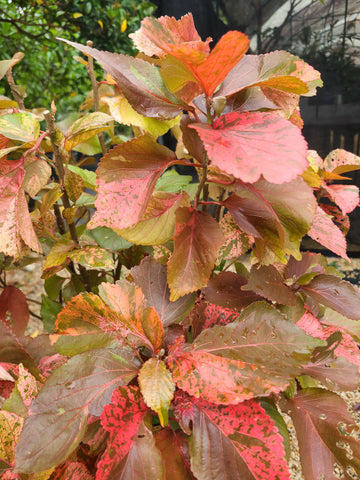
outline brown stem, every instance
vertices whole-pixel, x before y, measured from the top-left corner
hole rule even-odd
[[[53,159],[60,181],[60,186],[62,193],[62,201],[64,207],[70,209],[71,206],[68,194],[65,187],[65,171],[63,161],[64,160],[59,146],[56,141],[56,128],[53,114],[48,110],[44,112],[48,133],[53,150]],[[79,265],[79,271],[85,287],[87,291],[91,291],[88,273],[83,265]],[[68,226],[71,238],[79,246],[79,241],[74,221],[69,222],[65,219]],[[61,218],[61,222],[58,222],[59,230],[61,234],[61,228],[64,227],[63,230],[65,230],[63,218],[58,210],[58,214],[55,207],[54,209],[57,220]],[[62,227],[60,227],[61,223]]]
[[[201,179],[199,183],[197,191],[195,197],[194,203],[194,207],[196,210],[200,197],[201,193],[205,185],[207,179],[207,175],[208,159],[207,155],[205,154],[204,158],[203,169]]]
[[[6,73],[7,80],[9,84],[12,94],[15,100],[18,104],[21,110],[25,110],[25,107],[23,99],[19,94],[17,90],[16,84],[14,80],[12,72],[12,68],[9,68],[7,72]]]
[[[87,70],[92,84],[93,94],[94,108],[95,112],[99,112],[100,110],[99,100],[98,85],[95,75],[94,69],[93,58],[90,56],[88,56]],[[105,143],[104,136],[101,131],[98,135],[99,140],[103,156],[106,154],[106,148]],[[87,41],[87,46],[92,47],[93,45],[93,41]]]
[[[216,211],[215,218],[217,222],[219,222],[221,217],[221,214],[223,207],[221,204],[219,204]],[[222,202],[224,198],[225,194],[225,190],[226,189],[222,188],[219,195],[219,202]]]

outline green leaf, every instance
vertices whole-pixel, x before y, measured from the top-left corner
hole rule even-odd
[[[28,112],[18,112],[20,113],[7,114],[0,117],[0,133],[6,137],[10,139],[20,141],[24,143],[34,143],[37,139],[39,134],[40,128],[39,123],[36,118],[32,113]]]
[[[132,350],[125,348],[99,349],[77,355],[53,372],[30,407],[30,416],[25,422],[16,450],[16,460],[15,467],[17,472],[28,473],[41,472],[59,464],[67,458],[79,444],[85,432],[89,415],[100,415],[104,406],[110,403],[113,390],[119,386],[126,385],[137,375],[139,364]]]
[[[107,249],[114,253],[128,248],[133,244],[124,239],[113,230],[107,227],[97,227],[89,231],[89,233],[99,245],[99,246]]]
[[[72,165],[68,165],[67,168],[72,172],[77,174],[83,179],[85,187],[94,190],[96,189],[96,173],[89,170]]]
[[[44,328],[46,332],[51,333],[54,331],[55,326],[56,318],[62,309],[62,305],[43,294],[42,293],[41,299],[42,297],[41,310],[41,315],[43,322]]]
[[[173,192],[174,193],[178,192],[184,189],[187,185],[191,183],[193,177],[189,175],[180,175],[177,171],[173,169],[168,169],[170,170],[165,171],[162,175],[158,180],[156,184],[155,189],[157,191]]]
[[[165,363],[161,360],[155,358],[151,358],[145,362],[140,371],[138,377],[140,388],[146,405],[157,413],[159,417],[161,425],[164,427],[168,425],[168,412],[172,398],[173,399],[175,388],[175,384],[172,379],[172,376]]]
[[[71,151],[75,146],[84,142],[95,135],[108,129],[113,126],[113,120],[111,116],[107,114],[100,112],[92,112],[76,120],[66,133],[65,148],[67,151]]]

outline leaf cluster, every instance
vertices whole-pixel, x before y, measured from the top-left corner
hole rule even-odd
[[[306,234],[346,260],[347,215],[359,204],[359,189],[341,182],[347,172],[360,168],[360,158],[339,148],[323,159],[309,149],[301,133],[300,95],[314,95],[321,82],[319,73],[300,59],[282,50],[263,55],[246,55],[250,40],[241,32],[227,32],[211,51],[208,40],[200,40],[190,13],[182,18],[146,18],[132,38],[139,52],[136,58],[66,41],[82,52],[93,86],[93,102],[86,102],[78,118],[56,123],[56,106],[44,112],[26,109],[11,74],[20,57],[1,61],[0,73],[7,76],[15,99],[2,98],[0,118],[0,265],[2,290],[0,296],[0,395],[4,399],[0,413],[0,469],[4,478],[28,480],[187,479],[289,479],[289,433],[282,414],[289,414],[294,422],[305,479],[334,478],[334,464],[341,466],[347,479],[351,470],[360,475],[360,446],[355,437],[356,425],[339,392],[359,388],[360,296],[321,255],[301,251],[301,240]],[[36,336],[25,335],[30,313],[25,296],[17,286],[6,284],[6,271],[41,260],[45,291],[40,309],[45,332]],[[106,70],[106,79],[99,89],[94,77],[93,58]],[[177,142],[174,151],[161,143],[158,138],[171,129]],[[118,123],[132,128],[132,139],[120,137],[115,128]],[[191,167],[198,177],[180,175],[174,167]],[[101,160],[94,173],[93,155],[101,152]]]

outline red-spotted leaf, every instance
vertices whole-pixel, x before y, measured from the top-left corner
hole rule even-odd
[[[193,338],[196,338],[202,331],[215,325],[225,325],[236,320],[238,316],[238,312],[234,310],[203,301],[198,300],[188,317],[188,323],[192,326]]]
[[[27,417],[27,410],[30,405],[38,393],[39,387],[35,378],[20,364],[18,377],[13,391],[10,397],[2,408],[9,411],[14,411],[22,416]],[[17,410],[23,407],[23,411],[21,412]],[[21,407],[19,404],[19,400],[21,403]],[[11,409],[15,406],[14,410]]]
[[[0,413],[0,475],[3,470],[13,467],[14,461],[14,457],[15,447],[17,443],[23,424],[24,420],[20,417],[13,413],[1,410]]]
[[[149,17],[142,20],[140,29],[130,35],[136,47],[146,55],[151,56],[155,55],[160,57],[169,54],[181,59],[185,57],[190,62],[196,64],[209,54],[209,47],[210,37],[204,43],[196,30],[192,14],[188,13],[177,20],[173,17],[163,16],[157,19]]]
[[[221,261],[232,260],[237,258],[248,251],[253,240],[253,239],[241,231],[232,218],[228,211],[224,216],[220,222],[220,226],[222,230],[225,237],[225,241],[220,250],[218,256],[217,263],[220,263]]]
[[[340,174],[345,173],[349,171],[358,170],[360,167],[360,157],[354,154],[343,149],[335,149],[328,154],[323,163],[323,167],[326,171],[335,173]]]
[[[170,372],[163,361],[155,358],[151,358],[146,361],[140,370],[138,376],[139,383],[142,395],[147,406],[156,412],[158,414],[162,427],[167,426],[168,422],[168,412],[175,390],[175,386]]]
[[[190,469],[190,458],[184,458],[188,447],[185,435],[179,431],[174,431],[168,428],[161,430],[155,434],[155,441],[157,449],[160,451],[162,458],[164,469],[164,480],[196,480]]]
[[[289,473],[286,461],[282,438],[272,419],[265,412],[258,402],[254,400],[246,401],[237,405],[226,406],[222,405],[214,405],[201,400],[193,401],[192,416],[192,435],[189,441],[189,448],[192,470],[198,480],[205,480],[211,478],[219,480],[230,480],[239,478],[249,480],[289,480]],[[221,444],[221,456],[217,453]]]
[[[37,367],[36,363],[13,333],[6,327],[4,323],[0,322],[0,363],[4,362],[9,363],[18,364],[22,363],[36,378],[39,378],[39,371]]]
[[[331,251],[349,261],[349,259],[346,253],[346,240],[341,231],[333,222],[330,216],[325,213],[319,205],[318,205],[311,228],[308,232],[308,235],[319,243],[327,248]]]
[[[214,304],[227,308],[240,311],[245,307],[257,301],[262,300],[262,297],[251,291],[243,291],[242,288],[247,283],[247,279],[233,272],[224,271],[210,279],[204,291],[206,300]]]
[[[360,444],[349,434],[355,425],[344,400],[334,393],[323,389],[310,388],[302,390],[289,400],[282,399],[281,409],[290,415],[294,424],[299,445],[301,463],[304,476],[308,480],[315,480],[323,477],[327,480],[335,480],[339,477],[334,474],[334,466],[335,462],[344,468],[345,472],[348,467],[352,467],[359,476],[360,474]],[[351,450],[351,456],[339,441],[349,445]],[[344,477],[348,480],[353,478],[346,472]]]
[[[252,266],[250,273],[248,283],[242,287],[242,290],[254,292],[270,301],[286,305],[295,305],[297,301],[297,297],[293,290],[284,283],[284,279],[280,272],[272,265],[267,266]]]
[[[0,321],[4,322],[17,336],[23,335],[26,329],[29,319],[29,311],[26,299],[24,293],[15,286],[10,285],[5,287],[0,296]],[[10,318],[6,318],[8,313]]]
[[[112,393],[118,386],[126,385],[136,376],[139,368],[139,363],[132,350],[125,348],[116,349],[98,349],[77,355],[59,368],[51,375],[44,385],[35,401],[31,404],[29,417],[25,423],[17,446],[16,457],[16,472],[41,472],[61,463],[71,454],[81,441],[86,429],[89,414],[100,416],[103,409],[110,401]]]
[[[243,311],[236,321],[223,326],[214,326],[203,331],[195,340],[193,344],[183,344],[179,342],[172,347],[168,360],[168,364],[177,385],[191,395],[218,404],[233,404],[257,396],[266,396],[285,389],[290,379],[300,374],[303,365],[308,363],[313,349],[326,343],[308,336],[298,327],[284,318],[276,309],[265,303],[256,303]]]
[[[62,40],[65,42],[89,56],[93,57],[112,77],[133,108],[139,113],[146,116],[156,118],[160,120],[173,118],[180,114],[183,108],[186,104],[172,94],[161,76],[158,67],[142,60],[125,55],[103,51],[66,40]]]
[[[138,387],[131,386],[118,389],[114,391],[111,404],[106,406],[101,416],[102,425],[110,434],[108,445],[98,465],[96,480],[111,480],[115,478],[131,478],[135,480],[155,480],[163,478],[162,473],[162,464],[160,454],[156,448],[152,435],[143,422],[144,417],[148,409],[143,401]]]
[[[347,185],[333,184],[331,185],[324,185],[324,188],[332,200],[339,206],[341,210],[343,215],[351,212],[358,206],[359,202],[359,188],[354,185]]]
[[[174,323],[178,323],[188,314],[194,303],[195,295],[185,295],[174,302],[170,302],[170,291],[167,282],[167,270],[165,265],[162,265],[150,256],[143,259],[140,265],[136,266],[131,269],[131,274],[136,284],[140,286],[146,300],[146,305],[154,307],[158,314],[164,328]]]
[[[262,174],[267,181],[278,184],[292,181],[307,168],[308,163],[306,159],[307,146],[306,142],[298,128],[286,120],[270,113],[256,112],[245,112],[241,113],[233,112],[219,117],[212,126],[205,124],[192,124],[189,128],[194,128],[198,133],[208,154],[209,159],[218,167],[227,173],[231,174],[245,182],[255,183]]]
[[[190,200],[187,192],[174,193],[159,191],[155,191],[153,195],[150,199],[142,221],[133,227],[120,230],[117,230],[121,237],[134,244],[147,245],[162,245],[173,239],[176,219],[175,214],[178,208],[186,206],[190,206]]]
[[[170,300],[175,301],[180,297],[186,294],[193,292],[206,285],[215,264],[218,251],[223,242],[224,238],[218,223],[207,213],[184,207],[178,209],[176,213],[176,227],[174,241],[174,251],[168,263],[168,282],[171,293]]]
[[[162,172],[170,165],[176,162],[176,156],[172,151],[158,144],[151,136],[146,135],[118,145],[108,152],[103,158],[98,168],[98,197],[95,203],[97,210],[89,225],[90,229],[99,226],[105,226],[115,229],[121,229],[129,227],[142,220],[155,185]],[[111,215],[109,208],[111,204]]]
[[[99,288],[99,293],[102,298],[111,308],[116,314],[115,318],[103,322],[104,328],[108,331],[119,332],[121,338],[128,335],[134,340],[136,344],[145,345],[156,353],[161,349],[163,343],[164,333],[164,329],[158,314],[153,307],[147,307],[144,296],[140,288],[135,285],[125,281],[119,281],[114,285],[107,283],[102,283]]]
[[[276,51],[261,55],[246,55],[240,61],[230,72],[225,79],[219,92],[220,95],[227,96],[231,95],[245,88],[253,86],[266,86],[280,90],[297,94],[305,94],[310,90],[306,84],[307,78],[301,78],[301,74],[296,74],[296,61],[298,58],[285,51]]]
[[[360,296],[358,292],[351,283],[345,281],[334,275],[321,274],[318,275],[305,285],[300,286],[303,292],[304,292],[314,301],[331,308],[350,319],[356,320],[360,320]]]
[[[23,168],[23,159],[15,161],[0,160],[0,189],[1,193],[0,216],[0,251],[15,258],[20,258],[24,253],[27,247],[41,253],[41,248],[33,227],[29,213],[27,202],[22,185],[24,180],[25,172]]]
[[[40,158],[33,156],[28,156],[25,158],[24,165],[25,174],[24,181],[24,188],[27,193],[33,198],[39,191],[42,188],[46,185],[51,175],[51,168],[49,164],[44,160]]]

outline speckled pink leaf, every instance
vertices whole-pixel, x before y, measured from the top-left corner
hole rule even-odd
[[[2,466],[7,466],[12,467],[14,462],[14,457],[15,447],[17,442],[24,422],[23,418],[17,416],[16,414],[1,410],[0,413],[0,473],[2,469]]]
[[[192,326],[193,338],[196,338],[202,331],[215,325],[225,325],[236,320],[239,314],[234,310],[210,303],[203,300],[198,300],[189,315],[187,321]]]
[[[202,480],[213,478],[219,480],[231,480],[239,478],[246,480],[289,480],[290,476],[286,461],[282,438],[272,419],[265,412],[258,402],[254,400],[245,401],[237,405],[226,406],[222,405],[214,405],[202,400],[188,399],[193,402],[192,409],[192,435],[189,441],[189,448],[191,460],[191,468],[197,479]],[[221,444],[221,455],[217,452]]]
[[[104,429],[110,433],[108,445],[98,465],[97,480],[103,480],[113,477],[122,461],[131,449],[140,426],[148,409],[142,398],[139,388],[135,386],[127,386],[114,390],[110,404],[105,406],[101,416],[101,422]]]
[[[245,182],[255,183],[262,174],[267,181],[278,184],[292,181],[307,168],[306,151],[308,146],[299,129],[286,120],[270,113],[256,112],[246,112],[242,113],[232,112],[218,118],[212,126],[205,124],[193,124],[189,126],[198,132],[210,159],[214,164],[226,173],[231,174]]]
[[[302,291],[306,293],[314,301],[331,308],[350,319],[356,320],[360,320],[360,296],[358,292],[350,282],[345,281],[334,275],[321,274],[318,275],[305,285],[301,287]]]
[[[26,246],[38,252],[41,252],[41,247],[34,231],[29,213],[28,207],[23,188],[23,183],[25,172],[23,168],[23,160],[14,161],[0,160],[0,189],[1,193],[0,214],[0,251],[8,255],[18,258],[22,256]]]
[[[306,312],[297,323],[298,326],[305,331],[308,335],[325,340],[331,336],[335,332],[340,332],[342,336],[340,343],[334,350],[334,357],[344,357],[351,363],[360,367],[360,353],[357,344],[347,332],[339,326],[325,326],[313,315],[309,312]]]
[[[179,388],[196,397],[200,397],[215,404],[234,404],[255,396],[268,395],[285,389],[290,379],[300,373],[304,364],[308,363],[313,349],[325,342],[306,335],[301,329],[287,320],[274,308],[265,303],[257,303],[243,310],[236,321],[223,326],[214,326],[203,331],[195,340],[193,344],[182,344],[178,342],[172,347],[168,359],[168,365]]]
[[[301,463],[303,472],[306,479],[318,479],[323,477],[327,480],[335,480],[339,477],[334,474],[334,462],[345,468],[352,466],[358,476],[360,473],[360,443],[348,434],[355,426],[354,421],[348,411],[347,405],[343,399],[334,393],[323,389],[310,388],[302,390],[289,400],[282,399],[281,409],[290,415],[294,424],[299,445]],[[349,445],[352,452],[351,456],[339,442]],[[353,477],[346,473],[345,478],[349,480]]]
[[[233,220],[229,212],[227,212],[220,222],[220,226],[223,232],[225,238],[225,242],[220,249],[218,255],[217,263],[220,263],[221,261],[232,260],[237,258],[248,251],[253,240],[253,239],[239,229],[239,228]]]
[[[182,207],[177,210],[176,215],[177,220],[174,241],[174,251],[168,263],[168,282],[171,293],[170,300],[175,301],[180,297],[186,294],[191,293],[204,286],[209,278],[214,267],[218,251],[223,242],[224,238],[218,223],[208,214],[204,212],[195,210],[192,208]]]
[[[116,146],[104,156],[97,170],[98,178],[98,197],[95,203],[97,210],[89,225],[90,228],[105,226],[115,229],[122,229],[137,224],[143,217],[156,182],[164,170],[176,160],[175,154],[164,146],[160,145],[150,136],[141,136]]]
[[[359,202],[359,188],[354,185],[348,185],[333,184],[329,185],[324,185],[324,188],[329,195],[333,202],[339,206],[341,210],[343,215],[351,212],[358,206]]]
[[[360,157],[354,154],[343,149],[335,149],[328,154],[324,160],[323,167],[326,171],[335,173],[340,174],[350,171],[356,170],[360,168]]]
[[[349,259],[346,253],[346,240],[341,231],[332,221],[330,216],[328,215],[318,206],[314,218],[312,226],[308,233],[309,236],[336,254],[348,260]]]
[[[128,384],[137,374],[139,367],[139,363],[133,352],[129,348],[97,349],[74,356],[54,372],[45,383],[36,399],[32,403],[30,407],[30,415],[25,422],[16,450],[16,472],[42,472],[64,461],[75,449],[79,444],[85,432],[89,414],[100,416],[104,406],[109,403],[113,391],[119,386]]]
[[[35,378],[20,364],[19,367],[19,375],[15,385],[16,390],[18,391],[25,406],[29,407],[31,403],[35,398],[39,390],[39,386]]]
[[[166,266],[159,263],[150,256],[146,256],[139,265],[131,268],[131,274],[136,284],[140,286],[145,297],[147,306],[151,306],[155,308],[164,327],[180,322],[189,312],[193,305],[195,299],[194,295],[185,295],[174,302],[170,302],[170,291],[167,282],[167,270]]]
[[[15,334],[19,336],[24,334],[29,320],[29,311],[26,298],[23,292],[13,285],[7,285],[0,295],[0,321],[3,321]],[[7,311],[10,315],[10,319],[7,319]]]

